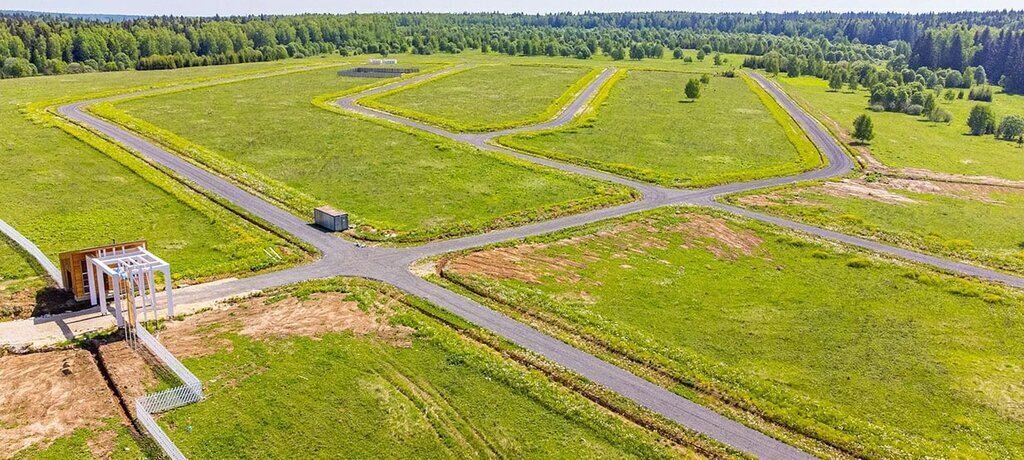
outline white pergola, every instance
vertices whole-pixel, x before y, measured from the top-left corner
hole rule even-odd
[[[114,304],[114,313],[118,327],[125,327],[134,329],[140,320],[147,321],[151,312],[154,320],[158,318],[158,297],[156,289],[155,273],[163,273],[165,286],[164,295],[166,299],[163,306],[167,311],[167,317],[173,316],[172,282],[169,264],[140,246],[133,248],[117,248],[101,250],[97,255],[88,258],[87,272],[91,305],[99,305],[102,314],[110,313],[107,302],[108,294],[112,289]],[[123,312],[127,312],[129,319],[128,324],[124,321]],[[111,281],[111,286],[106,286],[108,277]]]

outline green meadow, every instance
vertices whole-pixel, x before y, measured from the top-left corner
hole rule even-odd
[[[671,187],[694,187],[794,173],[818,166],[822,163],[817,152],[788,115],[752,82],[744,78],[712,77],[709,84],[704,85],[699,99],[692,101],[685,97],[683,89],[689,79],[698,78],[700,74],[647,71],[630,71],[601,94],[585,120],[568,128],[503,137],[499,141],[505,145],[539,155],[581,164],[638,179]]]
[[[356,334],[346,330],[327,331],[314,337],[284,334],[261,338],[243,334],[247,329],[223,321],[199,326],[203,339],[225,344],[182,360],[206,384],[207,400],[163,414],[158,421],[189,458],[329,457],[344,452],[367,458],[667,458],[694,457],[694,453],[682,447],[666,445],[659,438],[555,383],[537,371],[524,367],[410,306],[423,304],[411,299],[395,302],[400,293],[377,283],[355,280],[335,279],[284,287],[237,307],[239,315],[255,314],[241,308],[274,308],[275,303],[294,301],[322,301],[324,295],[343,295],[344,302],[356,302],[363,315],[378,315],[382,323],[371,332]]]
[[[1015,143],[995,139],[992,135],[970,136],[966,122],[970,111],[977,103],[990,105],[998,120],[1007,115],[1024,115],[1024,96],[995,93],[993,103],[981,103],[964,99],[947,100],[938,97],[938,106],[947,110],[954,116],[951,123],[932,123],[923,118],[900,113],[869,111],[869,91],[863,90],[852,92],[846,90],[835,92],[829,90],[827,81],[814,77],[789,78],[780,75],[777,79],[787,92],[801,100],[820,119],[831,119],[847,132],[852,132],[853,121],[859,114],[869,114],[873,121],[875,137],[868,146],[875,157],[887,166],[899,168],[921,168],[938,172],[976,176],[989,176],[1015,180],[1024,180],[1024,152]],[[832,129],[836,128],[830,123],[826,123]]]
[[[588,73],[585,68],[529,65],[482,65],[437,78],[416,86],[387,93],[381,96],[364,99],[361,104],[462,132],[489,131],[541,122],[552,117],[595,77],[599,69]]]
[[[929,457],[1006,458],[1024,456],[1024,413],[1022,409],[1024,369],[1024,297],[1018,291],[944,275],[933,270],[897,262],[834,244],[821,242],[758,223],[691,208],[669,208],[547,236],[452,256],[443,262],[445,283],[455,283],[516,317],[523,317],[563,339],[592,351],[679,392],[734,414],[736,406],[858,457],[913,458]]]
[[[0,134],[0,180],[7,185],[0,192],[4,204],[0,217],[38,245],[53,261],[60,252],[118,241],[146,239],[156,253],[171,263],[177,278],[191,280],[245,273],[303,259],[296,247],[244,220],[113,145],[72,126],[88,143],[55,126],[53,117],[42,113],[46,105],[138,89],[221,78],[245,73],[273,71],[293,66],[322,63],[320,58],[308,60],[196,68],[168,71],[100,73],[5,80],[0,81],[0,122],[6,127]],[[284,260],[268,255],[270,249],[282,256]]]
[[[832,184],[805,184],[731,197],[732,203],[773,214],[950,258],[1020,274],[1024,272],[1024,236],[1020,232],[1020,222],[1024,221],[1024,191],[1008,188],[948,184],[941,185],[952,191],[929,192],[925,190],[885,189],[885,179],[880,179],[875,190],[882,190],[887,198],[853,196],[835,191]]]
[[[546,218],[632,199],[628,190],[539,167],[501,155],[476,150],[464,144],[333,111],[310,102],[327,94],[339,95],[382,81],[340,76],[331,68],[125,100],[96,109],[98,113],[157,139],[252,188],[306,218],[314,205],[327,204],[349,212],[355,226],[355,236],[373,240],[418,241],[459,235]]]

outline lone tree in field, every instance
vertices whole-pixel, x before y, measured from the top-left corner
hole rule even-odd
[[[839,72],[834,72],[829,81],[829,88],[833,91],[837,91],[841,89],[843,85],[843,79]]]
[[[690,79],[687,83],[685,87],[685,94],[691,101],[699,98],[700,94],[701,87],[699,79]]]
[[[984,105],[978,104],[971,111],[967,121],[968,126],[972,135],[994,134],[996,126],[995,117],[990,107]]]
[[[870,117],[864,114],[863,114],[854,119],[854,130],[853,137],[862,143],[866,143],[874,138],[873,127],[873,123]]]
[[[1024,117],[1017,115],[1009,115],[1002,120],[995,134],[997,138],[1009,141],[1014,141],[1024,136]]]

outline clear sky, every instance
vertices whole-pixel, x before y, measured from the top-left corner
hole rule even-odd
[[[564,0],[560,1],[540,0],[493,1],[479,0],[350,0],[330,2],[311,0],[19,0],[0,0],[0,9],[77,13],[129,14],[136,15],[171,14],[176,15],[283,14],[309,12],[346,13],[355,11],[360,12],[428,11],[435,12],[492,11],[539,13],[565,11],[636,11],[671,10],[712,12],[805,11],[882,11],[915,12],[1011,9],[1022,9],[1024,5],[1020,0],[984,0],[969,2],[962,0],[906,0],[902,1],[882,0],[721,0],[714,1],[628,0]]]

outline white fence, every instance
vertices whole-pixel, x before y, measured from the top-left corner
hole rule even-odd
[[[52,279],[57,286],[63,288],[63,280],[58,269],[38,247],[19,232],[11,226],[2,220],[0,220],[0,231],[34,258]]]
[[[165,365],[182,381],[183,385],[141,397],[135,400],[136,417],[149,434],[169,457],[174,460],[185,460],[185,457],[156,422],[152,414],[166,411],[179,407],[201,401],[204,397],[201,382],[179,361],[151,334],[145,328],[140,326],[136,331],[138,341],[144,345],[153,355]]]

